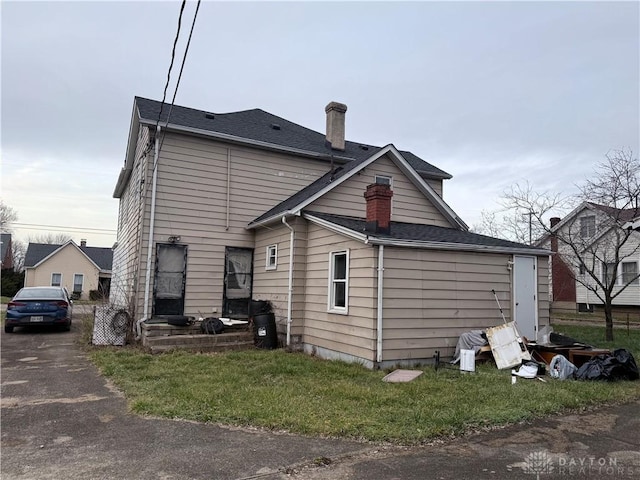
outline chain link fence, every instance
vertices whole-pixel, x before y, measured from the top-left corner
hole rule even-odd
[[[96,306],[94,317],[94,324],[92,340],[92,345],[112,345],[121,346],[125,345],[132,329],[132,318],[125,307],[109,304]]]

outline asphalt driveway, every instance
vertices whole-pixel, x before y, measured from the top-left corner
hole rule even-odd
[[[253,429],[230,428],[200,423],[141,417],[128,413],[125,399],[101,377],[76,343],[78,325],[74,324],[71,333],[43,328],[28,332],[18,329],[12,334],[2,334],[1,475],[3,479],[276,479],[351,479],[374,480],[521,478],[603,478],[640,478],[640,402],[521,424],[422,447],[402,448],[331,439],[319,439]]]

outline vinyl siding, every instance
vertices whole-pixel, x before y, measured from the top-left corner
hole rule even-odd
[[[74,274],[83,274],[83,285],[81,299],[85,300],[89,299],[89,290],[97,290],[99,281],[99,270],[78,248],[73,245],[67,245],[35,268],[29,268],[28,281],[25,281],[25,286],[29,287],[40,286],[50,286],[52,273],[58,273],[62,274],[62,281],[61,286],[66,287],[69,293],[73,293],[74,279]]]
[[[307,241],[307,256],[303,342],[312,352],[314,347],[319,347],[371,361],[375,360],[375,298],[374,287],[376,279],[374,248],[331,232],[313,224],[308,224]],[[349,249],[349,270],[348,315],[329,313],[327,306],[329,283],[329,272],[330,252]]]
[[[290,229],[281,224],[271,228],[260,228],[256,233],[254,261],[254,274],[253,295],[254,299],[270,300],[273,306],[279,333],[286,333],[286,327],[288,303],[288,283],[290,248]],[[289,223],[295,232],[294,247],[293,282],[291,335],[300,338],[303,332],[304,301],[306,266],[307,224],[302,218],[288,218]],[[266,270],[266,258],[267,246],[277,244],[277,263],[275,269]]]
[[[392,221],[429,224],[447,227],[451,227],[450,223],[387,156],[383,156],[368,167],[335,188],[308,206],[306,210],[327,213],[335,213],[362,218],[366,216],[366,203],[364,196],[367,186],[375,182],[375,175],[389,176],[393,178]]]
[[[622,291],[613,301],[613,306],[640,306],[640,284],[631,284]],[[625,257],[621,262],[636,262],[640,272],[640,238],[630,238],[628,242],[620,249],[620,255]],[[604,304],[594,293],[587,290],[583,285],[576,283],[576,299],[578,303],[584,303],[598,305]],[[622,265],[620,264],[618,273],[618,283],[622,285]],[[601,265],[597,265],[596,269],[601,279],[602,273]],[[621,285],[614,288],[614,294],[620,291]],[[636,237],[640,237],[639,233]]]
[[[405,249],[386,247],[384,260],[383,361],[431,359],[437,349],[445,357],[452,356],[460,334],[470,330],[488,328],[502,323],[502,318],[491,290],[495,289],[507,320],[511,318],[511,276],[506,263],[513,258],[509,255]],[[539,326],[548,323],[548,287],[546,263],[544,258],[539,263],[544,267],[538,269]]]
[[[153,153],[146,152],[146,147],[150,141],[149,128],[141,125],[138,134],[138,138],[131,176],[127,185],[120,198],[119,203],[117,245],[114,250],[112,274],[110,293],[110,302],[121,307],[128,307],[132,315],[137,316],[136,305],[137,301],[135,287],[141,285],[140,267],[141,261],[140,257],[143,226],[143,213],[145,209],[145,190],[149,184],[148,165],[153,162]]]
[[[180,236],[180,243],[188,246],[185,304],[185,314],[196,316],[222,312],[224,254],[226,246],[254,248],[254,232],[245,228],[250,221],[324,174],[329,166],[324,162],[230,145],[197,137],[169,133],[165,136],[159,162],[154,237],[154,244],[167,242],[169,236]],[[137,305],[140,311],[144,301],[144,288],[151,199],[152,168],[148,168],[146,181],[149,188],[145,204],[144,233],[138,255],[141,263],[138,279]],[[154,263],[151,267],[153,283]],[[228,157],[230,161],[230,170],[228,175]]]

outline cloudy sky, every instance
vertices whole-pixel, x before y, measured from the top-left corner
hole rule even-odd
[[[318,131],[324,131],[324,107],[331,99],[348,104],[346,132],[349,140],[408,149],[454,176],[445,185],[445,199],[470,226],[479,221],[481,209],[492,210],[506,187],[527,180],[538,190],[569,193],[576,183],[588,177],[610,149],[627,148],[639,151],[640,2],[350,2],[229,3],[202,1],[176,103],[217,113],[260,108]],[[2,200],[18,211],[17,238],[62,231],[96,246],[111,246],[116,239],[118,201],[111,196],[123,163],[134,95],[161,100],[181,2],[1,2],[2,51],[1,90]],[[178,52],[183,52],[196,2],[188,0]]]

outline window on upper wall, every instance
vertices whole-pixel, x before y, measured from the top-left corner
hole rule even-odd
[[[615,264],[613,263],[604,263],[603,261],[602,266],[602,280],[605,285],[609,285],[612,280],[616,275],[616,271]]]
[[[84,277],[83,274],[74,274],[73,294],[74,293],[81,293],[83,288],[83,281]]]
[[[270,245],[266,247],[266,270],[275,270],[277,267],[277,246],[275,243],[274,245]]]
[[[596,234],[595,215],[591,215],[589,216],[585,216],[580,218],[580,234],[581,238],[588,238],[592,237]]]
[[[623,285],[632,284],[636,285],[640,283],[638,276],[638,262],[622,262],[622,281]]]
[[[60,273],[52,273],[51,278],[51,286],[60,287],[61,285],[62,278],[62,274]]]
[[[393,191],[393,177],[389,176],[379,175],[375,175],[374,178],[374,183],[379,184],[389,185],[389,186]]]
[[[330,252],[329,292],[328,299],[328,308],[329,312],[346,314],[348,311],[348,297],[349,281],[348,277],[349,265],[349,250],[344,251]]]

